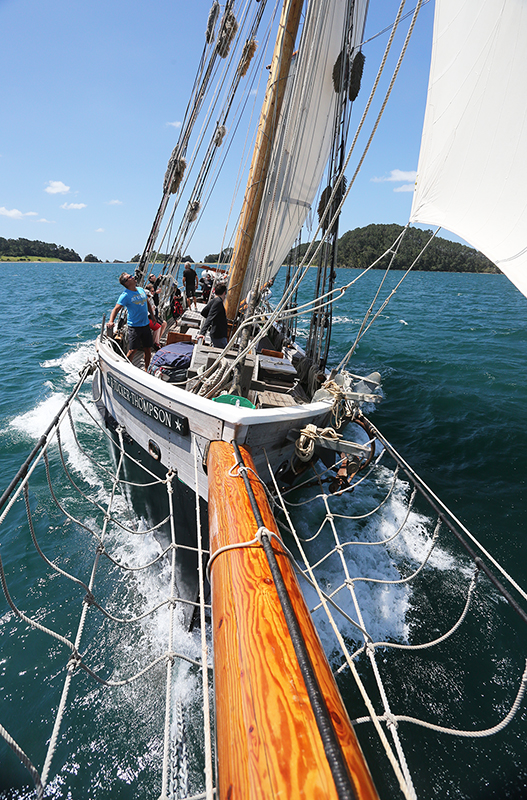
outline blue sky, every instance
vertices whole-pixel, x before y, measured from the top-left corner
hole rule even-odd
[[[2,80],[0,84],[0,237],[38,239],[74,249],[83,259],[89,252],[104,260],[127,260],[142,250],[160,200],[165,169],[176,140],[200,53],[210,5],[209,0],[188,3],[160,0],[138,3],[113,0],[0,0],[0,56]],[[410,214],[412,177],[417,167],[420,134],[426,94],[433,10],[433,1],[425,5],[380,130],[344,210],[340,231],[373,223],[406,223]],[[392,23],[399,5],[391,0],[371,1],[366,40]],[[219,219],[191,242],[190,253],[196,261],[219,249],[222,225]],[[365,45],[366,65],[360,100],[364,97],[388,38],[387,32]],[[389,78],[403,39],[398,37],[387,73]]]

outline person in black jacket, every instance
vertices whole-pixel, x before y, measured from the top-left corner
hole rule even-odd
[[[200,331],[200,337],[204,338],[205,333],[210,329],[211,342],[214,347],[223,348],[227,345],[228,338],[228,330],[227,319],[224,304],[227,292],[227,288],[225,284],[218,284],[215,288],[215,295],[203,309],[201,314],[205,319]]]

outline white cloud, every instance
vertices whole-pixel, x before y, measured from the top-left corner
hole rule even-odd
[[[396,169],[391,171],[389,176],[380,177],[376,177],[372,178],[372,182],[415,182],[417,171],[404,171]]]
[[[60,206],[61,208],[66,210],[77,209],[82,209],[87,207],[86,204],[80,203],[65,203]]]
[[[49,181],[48,185],[45,189],[46,192],[52,194],[64,194],[69,193],[70,187],[65,185],[62,181]]]
[[[413,192],[415,188],[415,183],[410,183],[412,184],[405,184],[401,186],[397,187],[392,191],[396,192]]]
[[[114,199],[115,200],[108,201],[107,205],[122,205],[122,201]]]
[[[176,128],[180,128],[182,123],[180,122],[182,121],[177,121],[173,122],[167,122],[166,124],[167,126],[171,126]]]
[[[104,228],[99,228],[95,230],[95,232],[100,233],[104,232]]]
[[[42,218],[38,220],[38,222],[51,224],[55,224],[55,221],[51,221],[44,218]]]
[[[17,209],[13,209],[9,210],[4,207],[0,207],[0,215],[6,216],[13,219],[21,219],[27,216],[38,216],[38,212],[27,212],[23,213]]]

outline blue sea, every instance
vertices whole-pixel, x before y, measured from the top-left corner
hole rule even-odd
[[[348,368],[357,374],[380,371],[384,401],[369,413],[372,420],[389,441],[521,586],[527,587],[527,531],[525,506],[527,467],[527,300],[501,275],[411,272],[358,348]],[[1,264],[4,282],[12,287],[12,300],[6,306],[5,346],[0,368],[0,454],[4,489],[61,406],[86,360],[95,357],[94,343],[102,321],[117,300],[122,264]],[[75,684],[52,764],[46,797],[102,800],[160,796],[164,698],[155,676],[142,685],[108,691],[81,672]],[[386,655],[387,681],[399,713],[410,713],[457,728],[487,728],[502,720],[514,699],[527,656],[527,628],[485,580],[467,629],[440,655],[415,662]],[[505,731],[484,740],[455,739],[420,729],[401,732],[418,798],[517,799],[527,797],[527,699]],[[0,594],[0,722],[41,770],[63,683],[67,655],[62,644],[18,620]],[[74,636],[80,595],[55,576],[35,552],[27,524],[23,499],[18,501],[0,528],[0,551],[9,589],[15,602],[30,616],[70,637]],[[86,574],[94,551],[85,530],[65,519],[48,498],[45,472],[35,475],[29,500],[35,518],[35,534],[50,560]],[[144,652],[155,656],[160,650],[158,625],[153,621],[132,632],[105,622],[86,631],[91,665],[107,675],[128,675]],[[401,621],[394,606],[387,636],[424,625],[424,618],[447,617],[469,560],[447,539],[441,549],[446,588],[419,586],[410,594]],[[381,273],[366,274],[335,306],[331,366],[338,363],[354,338]],[[124,614],[154,604],[166,574],[124,585],[110,567],[97,584],[102,599]],[[7,745],[0,743],[0,798],[33,797],[28,773]],[[69,434],[64,441],[65,459],[73,477],[97,494],[102,505],[109,491]],[[382,799],[401,796],[367,729],[362,725],[358,733]],[[114,454],[86,411],[76,411],[82,445],[101,463],[112,466]],[[179,676],[179,698],[188,715],[200,715],[197,678],[190,668]],[[136,545],[116,539],[111,544],[132,563],[156,554],[156,541],[146,538]],[[177,646],[196,658],[199,652],[199,632],[176,631]],[[55,463],[50,467],[71,513],[82,510]],[[197,793],[203,757],[189,729],[189,757]],[[344,675],[339,681],[346,701],[353,707],[356,692]],[[122,512],[137,524],[138,511],[122,495]],[[346,284],[357,276],[354,270],[338,270],[337,285]],[[387,282],[386,295],[403,274],[396,270]],[[310,517],[304,513],[298,524],[309,527]],[[86,385],[81,394],[89,405],[90,388]],[[279,298],[282,275],[272,289]],[[56,446],[49,456],[59,462]]]

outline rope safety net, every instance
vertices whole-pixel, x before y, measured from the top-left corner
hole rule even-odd
[[[0,577],[7,604],[2,618],[5,645],[4,654],[9,669],[11,649],[28,639],[25,669],[20,671],[20,696],[36,706],[21,714],[19,697],[5,698],[0,724],[0,735],[24,766],[40,797],[72,770],[81,750],[93,747],[90,734],[82,745],[87,714],[100,738],[108,727],[111,744],[98,745],[120,774],[135,770],[164,798],[213,797],[215,780],[209,610],[206,571],[209,560],[203,507],[194,499],[190,517],[182,512],[174,472],[156,476],[127,451],[125,432],[118,428],[111,439],[80,391],[90,371],[86,369],[28,465],[0,502]],[[484,661],[489,671],[504,661],[502,630],[497,620],[506,614],[505,631],[525,612],[501,602],[500,581],[525,600],[525,595],[418,479],[369,422],[369,432],[376,437],[376,455],[337,492],[334,488],[334,470],[310,466],[299,489],[284,490],[271,470],[263,479],[326,651],[359,736],[370,728],[366,755],[386,755],[393,769],[380,795],[416,797],[408,731],[425,730],[444,738],[460,737],[469,747],[515,723],[527,680],[524,665],[507,661],[507,677],[488,686],[478,677]],[[470,684],[455,669],[455,652],[469,646],[477,656]],[[192,441],[196,486],[201,456],[197,441]],[[39,715],[38,702],[44,686],[51,708]],[[486,700],[477,720],[470,710],[483,693]],[[405,675],[422,679],[410,698]],[[487,563],[502,574],[490,582]],[[143,497],[145,508],[135,508],[131,497]],[[21,564],[9,550],[28,553]],[[456,530],[471,542],[461,549]],[[155,496],[155,506],[156,515],[146,511]],[[261,546],[257,529],[252,547]]]
[[[527,684],[527,663],[513,663],[504,650],[510,625],[524,634],[525,613],[515,598],[526,600],[525,593],[414,473],[371,423],[368,432],[376,435],[376,457],[337,491],[334,484],[334,469],[324,469],[320,461],[313,463],[300,488],[284,490],[267,459],[269,474],[260,476],[271,490],[275,513],[325,649],[359,735],[368,725],[366,758],[371,765],[384,753],[394,769],[390,778],[382,777],[386,796],[420,797],[411,774],[423,771],[405,752],[414,750],[416,738],[424,728],[441,736],[440,747],[446,749],[445,738],[471,740],[467,760],[472,758],[478,741],[504,731],[519,712]],[[494,674],[489,683],[503,683],[497,678],[503,658],[511,667],[501,692],[492,693],[482,674]],[[468,651],[473,654],[469,679],[457,666],[456,655]],[[489,624],[495,633],[488,637]]]
[[[92,781],[100,770],[114,772],[128,783],[132,774],[162,798],[214,797],[211,691],[212,679],[204,569],[208,557],[206,529],[202,532],[199,502],[194,499],[182,509],[176,473],[154,474],[127,452],[125,431],[118,427],[112,438],[81,391],[92,367],[83,369],[79,382],[49,429],[30,465],[2,499],[0,577],[5,598],[2,620],[4,665],[8,669],[25,649],[24,670],[20,672],[20,696],[4,698],[0,727],[0,736],[28,771],[24,782],[34,782],[37,798],[47,796],[49,786],[63,785],[79,768],[83,751],[98,750]],[[1,762],[16,771],[16,759],[6,753]],[[144,508],[133,507],[131,496],[143,498]],[[28,554],[21,560],[11,557],[11,549]],[[189,753],[188,738],[202,743]],[[40,714],[42,696],[51,705]],[[90,785],[86,773],[79,785]],[[34,707],[21,708],[21,698]]]

